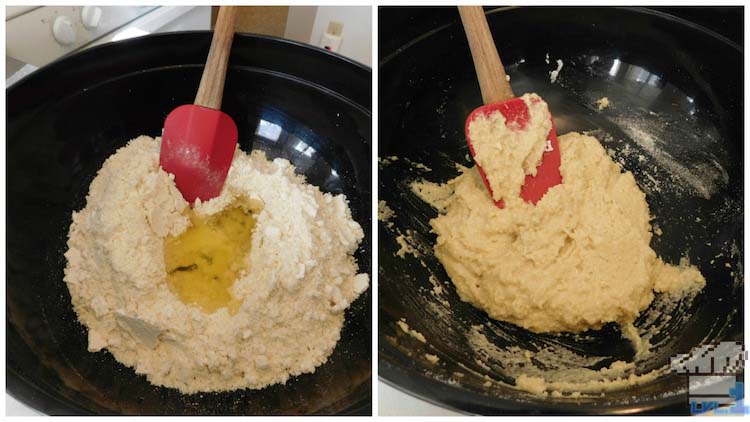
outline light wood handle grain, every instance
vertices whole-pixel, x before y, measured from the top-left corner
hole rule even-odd
[[[458,6],[461,18],[469,44],[481,90],[484,104],[488,104],[505,101],[512,99],[514,95],[509,83],[506,78],[506,74],[495,45],[483,10],[481,6]]]
[[[213,109],[219,110],[221,106],[228,62],[231,49],[238,9],[238,6],[221,6],[218,13],[213,36],[205,67],[202,75],[198,91],[195,98],[194,104]]]

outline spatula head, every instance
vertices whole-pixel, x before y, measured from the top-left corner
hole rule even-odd
[[[559,169],[561,161],[555,127],[552,120],[551,129],[546,140],[547,144],[535,176],[527,175],[521,190],[520,196],[527,202],[536,204],[550,188],[562,182],[562,178]],[[469,127],[471,123],[478,115],[488,115],[499,111],[504,117],[506,126],[513,130],[526,130],[530,122],[530,115],[528,107],[522,98],[514,98],[504,102],[490,104],[479,107],[472,112],[466,120],[465,133],[469,148],[473,158],[475,154],[469,133]],[[491,197],[492,191],[488,178],[478,162],[477,167]],[[494,202],[500,208],[505,207],[502,199]]]
[[[238,130],[231,117],[221,111],[194,105],[182,105],[171,112],[165,120],[160,153],[160,165],[165,171],[174,175],[176,185],[186,200],[192,204],[197,198],[206,201],[219,195],[223,186],[233,158],[238,137]]]

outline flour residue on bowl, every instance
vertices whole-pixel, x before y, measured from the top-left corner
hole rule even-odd
[[[674,189],[678,193],[688,193],[708,199],[719,189],[728,183],[728,174],[715,157],[702,158],[699,163],[691,163],[674,157],[670,150],[674,151],[677,145],[688,145],[709,141],[715,136],[711,131],[697,133],[689,128],[681,128],[681,122],[672,122],[666,121],[658,115],[639,112],[629,112],[610,119],[646,154],[656,161],[660,168],[667,172],[671,179],[668,189]]]
[[[416,339],[422,343],[426,343],[427,341],[423,334],[418,331],[413,329],[409,327],[408,323],[407,323],[403,317],[401,320],[397,321],[397,324],[402,331],[408,335]]]
[[[393,222],[389,220],[395,217],[395,213],[388,205],[385,200],[379,200],[378,205],[378,221],[385,223],[387,227],[393,227]]]
[[[558,396],[565,395],[575,398],[585,394],[598,394],[648,382],[663,374],[664,370],[656,370],[640,375],[635,373],[636,365],[632,362],[616,361],[602,367],[605,357],[587,357],[573,352],[563,347],[546,346],[539,350],[533,351],[515,346],[501,348],[489,341],[483,332],[484,326],[472,326],[471,331],[467,333],[467,343],[479,357],[481,365],[489,369],[500,368],[503,374],[514,378],[517,388],[533,394]],[[601,369],[590,369],[599,365]]]
[[[602,111],[610,106],[610,101],[608,97],[602,97],[595,101],[595,103],[598,111]]]
[[[380,156],[377,158],[379,166],[386,166],[391,164],[399,160],[399,157],[394,155],[395,156],[388,156],[380,157]]]

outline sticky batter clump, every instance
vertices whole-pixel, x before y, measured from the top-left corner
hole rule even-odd
[[[603,97],[595,101],[596,106],[597,104],[597,111],[601,111],[610,106],[610,101],[607,97]]]
[[[536,175],[546,144],[546,138],[551,128],[551,116],[546,103],[536,94],[527,94],[521,97],[529,111],[529,122],[523,128],[514,122],[510,125],[499,111],[488,114],[478,114],[468,126],[475,160],[487,175],[492,190],[492,197],[496,201],[509,196],[518,196],[527,174]]]
[[[482,164],[491,183],[496,176],[508,186],[496,191],[509,193],[502,197],[506,208],[500,209],[495,206],[476,168],[465,169],[461,175],[447,183],[435,200],[442,213],[430,223],[438,237],[434,249],[462,299],[484,310],[493,318],[513,323],[535,332],[576,332],[600,328],[606,323],[615,322],[627,328],[653,300],[655,291],[682,294],[702,288],[706,281],[697,269],[686,264],[675,266],[664,263],[650,247],[651,234],[648,205],[632,174],[623,172],[594,137],[571,133],[560,137],[562,183],[550,189],[535,206],[523,201],[517,194],[522,177],[507,178],[504,172],[523,168],[529,162],[538,162],[542,152],[527,153],[530,140],[502,145],[505,149],[522,148],[519,154],[507,153],[502,155],[504,162],[496,164],[512,169],[494,171],[489,165]],[[525,133],[536,138],[532,141],[544,144],[545,127]],[[415,186],[415,192],[430,192]],[[493,124],[488,135],[496,135]]]
[[[324,193],[294,173],[294,167],[285,159],[268,160],[260,150],[247,154],[237,149],[221,196],[190,208],[174,185],[173,177],[159,168],[160,140],[143,136],[133,140],[106,160],[90,187],[85,208],[74,214],[69,234],[65,278],[78,319],[88,328],[88,350],[95,352],[106,348],[118,361],[147,376],[152,384],[179,389],[182,393],[257,388],[287,381],[291,376],[314,372],[331,354],[339,338],[346,308],[369,286],[368,274],[359,273],[353,255],[364,235],[362,228],[353,220],[345,196]]]

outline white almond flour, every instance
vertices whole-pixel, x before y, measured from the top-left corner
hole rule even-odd
[[[88,328],[90,352],[106,348],[120,362],[147,376],[151,383],[179,389],[182,393],[258,388],[287,381],[291,376],[312,372],[327,360],[339,338],[346,308],[369,286],[368,274],[359,274],[353,255],[364,235],[361,226],[352,219],[345,196],[324,193],[294,173],[294,167],[285,159],[267,160],[262,152],[245,153],[237,150],[221,196],[193,207],[198,215],[214,215],[240,198],[263,205],[258,212],[250,253],[245,257],[247,270],[242,272],[231,288],[231,295],[243,302],[233,316],[226,307],[209,314],[182,302],[167,288],[164,258],[164,239],[184,232],[191,222],[186,215],[188,206],[175,186],[171,176],[159,168],[160,139],[140,136],[108,158],[91,185],[85,209],[74,213],[69,235],[65,278],[78,319]]]

